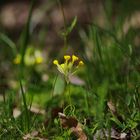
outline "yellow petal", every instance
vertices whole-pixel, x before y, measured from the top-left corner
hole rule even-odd
[[[71,57],[69,55],[65,55],[64,58],[64,59],[68,61]]]
[[[65,66],[65,65],[66,64],[62,64],[59,66],[61,66],[63,70]]]
[[[84,65],[83,61],[80,61],[79,64],[79,66],[83,66]]]
[[[54,65],[58,65],[58,63],[59,65],[58,60],[54,60],[53,63]]]
[[[43,57],[39,56],[41,57],[37,57],[36,59],[36,63],[39,64],[43,62]]]
[[[74,55],[72,55],[72,62],[74,62],[78,60],[78,57]]]

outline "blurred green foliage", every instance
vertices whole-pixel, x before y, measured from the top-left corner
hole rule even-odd
[[[68,129],[63,129],[57,114],[55,118],[52,119],[53,109],[63,108],[65,110],[68,106],[68,114],[72,114],[83,126],[88,138],[91,138],[99,130],[105,130],[113,128],[117,129],[120,134],[120,132],[131,133],[131,137],[135,139],[139,139],[140,127],[139,125],[140,121],[140,47],[139,30],[140,28],[137,24],[137,15],[135,18],[135,14],[140,12],[140,4],[139,0],[118,0],[120,1],[110,0],[102,1],[101,5],[103,9],[104,26],[100,26],[96,21],[92,21],[82,27],[78,21],[78,17],[73,19],[71,23],[65,23],[64,30],[61,30],[62,38],[64,42],[64,47],[58,49],[56,45],[51,51],[47,52],[45,47],[39,46],[39,44],[44,44],[40,36],[48,33],[49,27],[46,25],[42,25],[42,32],[40,31],[36,42],[36,34],[31,31],[32,25],[32,19],[34,0],[32,0],[26,25],[18,39],[14,41],[7,36],[6,33],[0,32],[0,88],[3,90],[0,90],[1,97],[4,101],[0,101],[0,138],[13,139],[18,137],[22,138],[25,133],[30,132],[37,129],[43,138],[44,137],[58,139],[63,139],[71,136],[71,135]],[[63,78],[52,64],[52,59],[60,58],[63,64],[63,56],[67,54],[77,54],[84,62],[84,67],[78,71],[75,76],[85,83],[83,84],[74,84],[71,80],[69,85],[66,84]],[[36,104],[46,110],[46,117],[44,114],[41,116],[30,111],[32,105]],[[13,118],[13,110],[16,108],[21,108],[21,115],[17,118]],[[75,35],[70,41],[70,35],[76,30],[81,42],[77,42]],[[59,6],[64,18],[65,14],[62,1],[59,1]],[[70,95],[72,106],[69,104],[69,97]],[[79,45],[80,47],[71,46],[71,44]],[[90,119],[89,124],[83,121]],[[65,5],[68,2],[63,1]]]

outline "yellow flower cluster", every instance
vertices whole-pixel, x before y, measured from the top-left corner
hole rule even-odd
[[[28,50],[27,51],[25,55],[24,60],[25,65],[26,65],[30,66],[35,64],[39,64],[43,63],[44,59],[40,51],[39,50],[35,50],[33,54],[31,53],[30,49]],[[21,55],[20,54],[16,54],[18,55],[14,58],[13,63],[18,65],[19,64],[21,63]]]
[[[80,68],[78,67],[84,65],[83,61],[79,60],[79,58],[78,57],[74,55],[70,56],[69,55],[65,55],[64,58],[65,61],[63,62],[65,63],[59,64],[58,60],[54,60],[53,63],[53,64],[57,65],[57,68],[60,73],[64,74],[65,77],[67,82],[68,82],[69,76],[74,74],[76,72],[77,68]]]

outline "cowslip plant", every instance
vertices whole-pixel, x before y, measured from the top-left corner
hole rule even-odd
[[[56,65],[59,72],[64,75],[65,79],[68,85],[69,81],[69,77],[75,73],[80,66],[84,65],[83,61],[79,59],[80,58],[74,55],[70,56],[71,55],[64,55],[64,63],[59,64],[58,60],[55,59],[53,62],[53,64],[55,64]]]
[[[64,61],[63,63],[59,63],[59,61],[55,59],[53,62],[54,65],[56,65],[58,70],[64,77],[68,87],[69,99],[69,104],[64,110],[65,114],[67,112],[70,116],[70,114],[73,115],[74,115],[75,108],[76,107],[72,105],[70,93],[70,81],[69,79],[71,75],[75,74],[78,69],[85,64],[82,62],[84,61],[80,60],[80,58],[74,55],[70,56],[71,55],[64,55]]]

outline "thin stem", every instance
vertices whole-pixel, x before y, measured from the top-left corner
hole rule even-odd
[[[69,100],[69,104],[72,105],[71,97],[70,84],[70,83],[67,84],[68,88],[68,92]]]
[[[19,79],[20,83],[21,92],[23,99],[23,100],[25,111],[26,122],[28,131],[29,133],[30,125],[30,118],[28,109],[25,95],[22,83],[21,79],[20,81]]]
[[[66,32],[66,20],[64,12],[64,9],[62,5],[61,0],[57,0],[59,5],[62,12],[63,19],[64,21],[64,26]]]
[[[75,107],[76,106],[72,105],[71,94],[70,87],[70,83],[68,81],[66,84],[66,88],[68,91],[68,95],[69,105],[64,108],[64,113],[66,113],[68,109],[68,115],[73,115],[74,117]]]
[[[64,8],[63,8],[61,0],[57,0],[57,1],[62,13],[64,24],[64,47],[68,48],[67,47],[67,25],[64,11]]]
[[[65,98],[66,86],[64,86],[64,91],[62,93],[62,98],[63,96],[62,101],[62,105],[64,111],[65,105]]]

